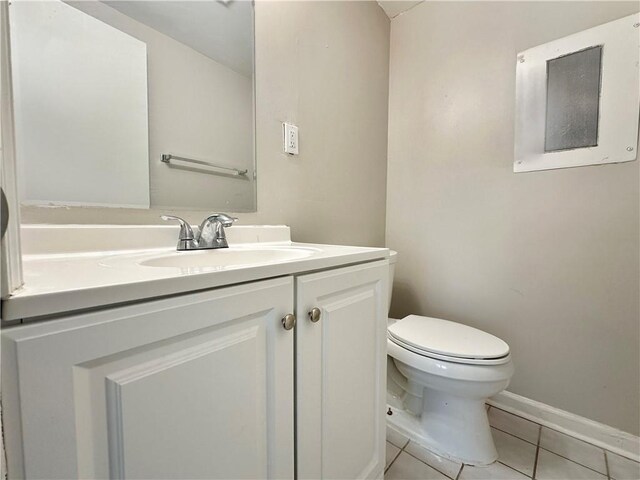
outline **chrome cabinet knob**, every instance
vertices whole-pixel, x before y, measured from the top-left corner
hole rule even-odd
[[[287,314],[282,319],[282,324],[285,330],[290,330],[294,327],[296,323],[296,319],[295,315],[291,314]]]
[[[319,321],[321,317],[321,311],[319,308],[315,307],[308,312],[309,318],[311,322],[315,323]]]

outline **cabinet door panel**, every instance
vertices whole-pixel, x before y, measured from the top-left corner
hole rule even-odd
[[[67,478],[293,478],[293,335],[282,328],[280,318],[292,311],[293,283],[289,277],[151,302],[11,329],[3,333],[3,366],[17,363],[19,375],[2,373],[5,415],[19,414],[23,428],[6,432],[11,477]]]
[[[297,310],[296,345],[298,478],[331,479],[379,478],[383,475],[385,435],[386,333],[388,265],[386,261],[297,277]],[[309,321],[308,312],[315,307],[321,308],[321,319],[316,323]]]
[[[206,335],[207,339],[194,347],[175,348],[174,352],[140,364],[136,363],[106,376],[107,410],[109,433],[114,439],[111,455],[112,476],[119,478],[209,478],[213,473],[220,478],[259,478],[267,473],[266,442],[266,399],[268,394],[264,362],[266,346],[265,330],[257,323],[264,319],[259,317],[253,321],[244,322],[243,328],[234,332],[216,331]]]

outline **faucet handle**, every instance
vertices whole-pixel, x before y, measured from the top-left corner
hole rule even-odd
[[[215,213],[208,216],[205,220],[205,222],[210,222],[217,221],[221,223],[223,227],[228,227],[232,226],[234,222],[235,222],[239,219],[224,213]]]
[[[193,240],[194,236],[193,231],[191,227],[188,222],[181,218],[176,216],[170,215],[162,215],[161,218],[166,221],[175,220],[179,222],[180,226],[180,240]]]
[[[166,221],[174,220],[179,222],[180,226],[180,230],[177,247],[177,251],[194,249],[194,233],[192,228],[188,222],[181,218],[176,216],[170,215],[162,215],[161,218]]]

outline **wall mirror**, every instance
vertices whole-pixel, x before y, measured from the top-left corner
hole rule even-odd
[[[107,1],[13,0],[9,7],[11,54],[19,193],[23,205],[72,205],[249,212],[256,210],[256,190],[254,134],[254,26],[252,1],[240,0],[163,1]]]

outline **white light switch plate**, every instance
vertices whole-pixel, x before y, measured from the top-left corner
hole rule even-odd
[[[284,152],[292,155],[296,155],[299,153],[298,134],[298,127],[294,125],[286,123],[283,123],[283,130]]]

